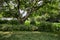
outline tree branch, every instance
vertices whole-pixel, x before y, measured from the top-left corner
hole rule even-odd
[[[33,11],[36,11],[41,7],[45,5],[45,3],[42,4],[44,5],[39,6],[35,5],[31,8],[29,8],[27,9],[27,13],[28,13],[25,17],[21,18],[20,13],[19,11],[19,14],[20,22],[24,22],[29,16]],[[20,1],[18,0],[18,11],[20,6]],[[40,1],[41,0],[37,1],[36,3]],[[46,3],[47,3],[47,2],[46,1]]]

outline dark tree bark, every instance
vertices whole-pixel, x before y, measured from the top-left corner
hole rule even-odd
[[[17,18],[19,23],[22,24],[23,24],[24,21],[22,20],[21,15],[19,10],[20,8],[20,2],[21,1],[17,0],[18,6],[17,5],[18,11],[18,17]]]

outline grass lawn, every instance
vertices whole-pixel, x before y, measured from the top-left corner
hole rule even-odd
[[[33,32],[26,32],[28,31],[25,32],[21,31],[23,32],[19,31],[8,32],[4,32],[0,31],[0,40],[60,40],[59,35],[57,34],[44,32],[35,32],[37,31]]]

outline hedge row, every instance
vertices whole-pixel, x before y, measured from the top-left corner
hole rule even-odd
[[[55,32],[60,31],[60,25],[58,23],[54,23],[46,22],[41,22],[38,27],[38,30],[41,31],[53,32]]]
[[[37,30],[37,27],[32,25],[28,26],[24,25],[0,25],[0,31],[32,31]]]
[[[0,24],[19,24],[17,20],[0,20]]]
[[[38,26],[34,25],[6,25],[0,24],[0,31],[40,31],[51,32],[55,32],[60,31],[60,25],[58,24],[45,22],[41,22]]]

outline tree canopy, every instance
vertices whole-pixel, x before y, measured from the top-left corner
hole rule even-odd
[[[8,17],[17,18],[20,23],[24,23],[24,21],[26,21],[29,17],[31,19],[33,16],[35,20],[36,18],[40,20],[41,21],[42,20],[47,21],[51,21],[54,19],[58,18],[59,20],[58,16],[59,18],[60,13],[59,15],[59,0],[1,0],[0,3],[1,1],[0,5],[1,3],[0,8],[1,11],[0,12],[3,16],[4,17]],[[51,20],[51,19],[52,19],[52,20]]]

